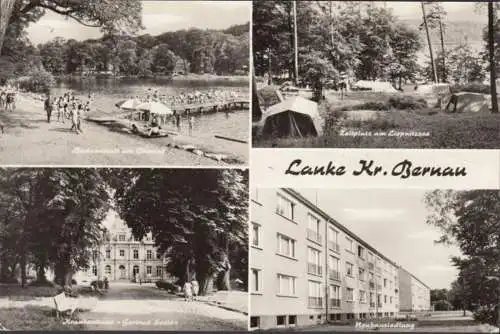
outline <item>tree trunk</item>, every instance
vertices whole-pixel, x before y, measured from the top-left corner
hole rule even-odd
[[[0,56],[2,53],[2,48],[6,31],[8,25],[13,11],[16,0],[1,0],[0,3]]]
[[[491,96],[492,106],[492,113],[499,113],[498,106],[496,86],[496,73],[495,50],[495,33],[494,29],[495,25],[494,4],[491,0],[488,3],[488,47],[489,51],[490,73]]]
[[[45,276],[45,266],[43,265],[38,265],[37,268],[37,282],[46,282],[47,280]]]
[[[442,82],[446,82],[447,78],[446,69],[446,58],[444,40],[444,32],[441,18],[439,18],[440,37],[441,41],[442,62]]]
[[[290,50],[293,50],[292,55],[294,54],[294,37],[293,16],[293,10],[291,2],[290,5],[288,13],[288,18],[289,36]],[[289,78],[294,78],[295,68],[294,64],[293,57],[290,59],[289,74]]]
[[[21,256],[20,257],[20,261],[21,279],[21,286],[24,287],[25,287],[27,279],[26,267],[27,265],[26,253],[23,249]]]
[[[72,277],[73,273],[69,265],[68,265],[62,261],[55,265],[54,272],[55,270],[55,277],[54,281],[58,284],[64,287],[66,285],[71,285]]]
[[[434,60],[433,52],[430,37],[425,10],[424,3],[425,2],[421,1],[421,6],[423,17],[424,24],[426,33],[429,50],[431,65],[432,65],[432,69],[434,81],[436,83],[438,82],[436,68]]]

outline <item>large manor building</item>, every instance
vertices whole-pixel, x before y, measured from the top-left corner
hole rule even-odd
[[[154,244],[151,233],[147,235],[141,240],[136,240],[133,236],[130,229],[120,219],[115,219],[108,231],[105,243],[98,248],[92,251],[92,259],[87,273],[102,279],[106,277],[110,280],[132,280],[137,277],[143,280],[150,280],[154,281],[159,279],[166,278],[167,274],[165,270],[166,262],[165,258],[160,254]]]

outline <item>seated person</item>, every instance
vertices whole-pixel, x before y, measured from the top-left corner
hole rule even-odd
[[[152,121],[151,126],[151,127],[149,131],[149,136],[156,135],[160,135],[160,132],[161,128],[156,118]]]

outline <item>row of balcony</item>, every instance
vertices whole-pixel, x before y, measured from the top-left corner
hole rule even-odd
[[[325,306],[327,305],[323,305],[324,298],[322,297],[308,297],[308,307],[313,308],[321,308]],[[341,299],[329,299],[329,307],[339,307],[340,309],[342,303]],[[369,302],[370,308],[374,308],[376,307],[376,303],[374,302]],[[382,307],[384,305],[380,302],[379,301],[378,306],[378,307]],[[349,301],[349,303],[353,303],[353,301]]]

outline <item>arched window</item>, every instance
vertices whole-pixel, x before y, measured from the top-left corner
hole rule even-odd
[[[105,274],[107,275],[111,275],[111,267],[110,265],[106,265],[105,268]]]

